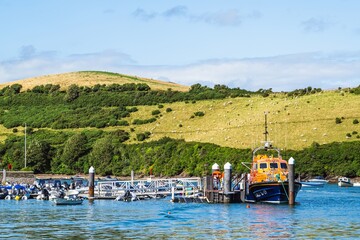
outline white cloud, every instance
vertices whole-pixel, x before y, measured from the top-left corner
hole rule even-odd
[[[261,13],[257,11],[253,11],[246,15],[243,15],[236,9],[221,10],[213,12],[206,12],[197,14],[193,14],[189,12],[187,6],[180,5],[169,9],[162,12],[149,12],[144,9],[140,8],[136,9],[133,13],[133,16],[140,19],[144,21],[149,21],[154,19],[158,17],[172,18],[177,17],[181,17],[190,21],[195,22],[203,22],[208,24],[224,26],[236,26],[242,23],[243,19],[255,19],[261,17]]]
[[[115,70],[122,66],[129,64],[137,64],[129,55],[112,50],[108,50],[98,53],[76,54],[65,57],[58,57],[55,52],[37,52],[34,47],[26,46],[21,49],[19,58],[6,61],[0,62],[0,83],[10,82],[16,80],[32,77],[50,74],[54,74],[74,71],[87,70],[106,70],[108,69]]]
[[[315,18],[313,17],[306,20],[301,23],[302,27],[305,32],[322,32],[324,31],[333,25],[333,24],[326,20],[319,18]]]
[[[258,58],[236,59],[224,59],[210,60],[182,66],[139,66],[129,55],[111,50],[98,53],[78,54],[65,57],[58,57],[54,54],[33,53],[24,58],[0,63],[0,83],[37,76],[75,71],[90,70],[99,70],[117,72],[173,82],[190,86],[197,83],[210,86],[217,84],[222,84],[232,87],[238,87],[249,90],[267,89],[271,88],[276,91],[289,91],[310,86],[325,89],[334,89],[338,87],[354,87],[360,85],[360,52],[339,52],[330,54],[316,53],[307,53]]]
[[[319,53],[311,53],[307,54],[298,54],[261,58],[225,60],[213,60],[179,67],[139,67],[128,69],[134,74],[149,77],[156,79],[164,79],[181,84],[190,85],[197,83],[206,83],[211,86],[215,84],[224,84],[230,87],[238,87],[250,90],[257,90],[261,88],[272,88],[277,91],[290,91],[299,88],[304,88],[310,86],[325,89],[333,89],[339,87],[351,87],[360,85],[360,53],[326,55]]]

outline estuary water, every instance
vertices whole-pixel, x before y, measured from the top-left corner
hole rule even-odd
[[[108,200],[98,200],[91,204],[87,201],[77,206],[56,206],[48,201],[26,200],[28,201],[0,200],[0,239],[7,239],[270,239],[360,239],[360,187],[341,188],[333,184],[329,184],[322,188],[303,188],[299,193],[296,200],[297,204],[293,207],[286,205],[252,204],[215,204],[193,203],[171,203],[169,198],[157,200],[148,200],[132,202],[120,202]]]

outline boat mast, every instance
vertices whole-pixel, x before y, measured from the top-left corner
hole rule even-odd
[[[24,156],[25,162],[25,169],[27,166],[27,159],[26,152],[27,154],[26,147],[26,133],[27,135],[26,131],[27,133],[26,127],[27,127],[25,122],[25,132],[24,130],[25,134],[25,139],[24,150],[24,154],[25,158]]]
[[[268,134],[267,127],[267,116],[268,112],[265,111],[264,113],[265,115],[265,133],[264,131],[265,139],[265,143],[267,143],[267,138]]]

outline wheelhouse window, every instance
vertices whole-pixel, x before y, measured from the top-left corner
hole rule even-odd
[[[283,169],[287,169],[287,164],[285,163],[281,163],[281,168]]]
[[[260,169],[263,169],[267,168],[267,163],[260,163],[260,167],[259,165]]]
[[[270,163],[270,168],[275,168],[273,169],[278,168],[278,164],[276,163]]]

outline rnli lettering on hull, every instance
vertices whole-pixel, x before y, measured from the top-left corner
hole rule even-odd
[[[267,195],[267,191],[265,190],[261,190],[255,193],[254,194],[256,198],[260,198],[266,195]]]

